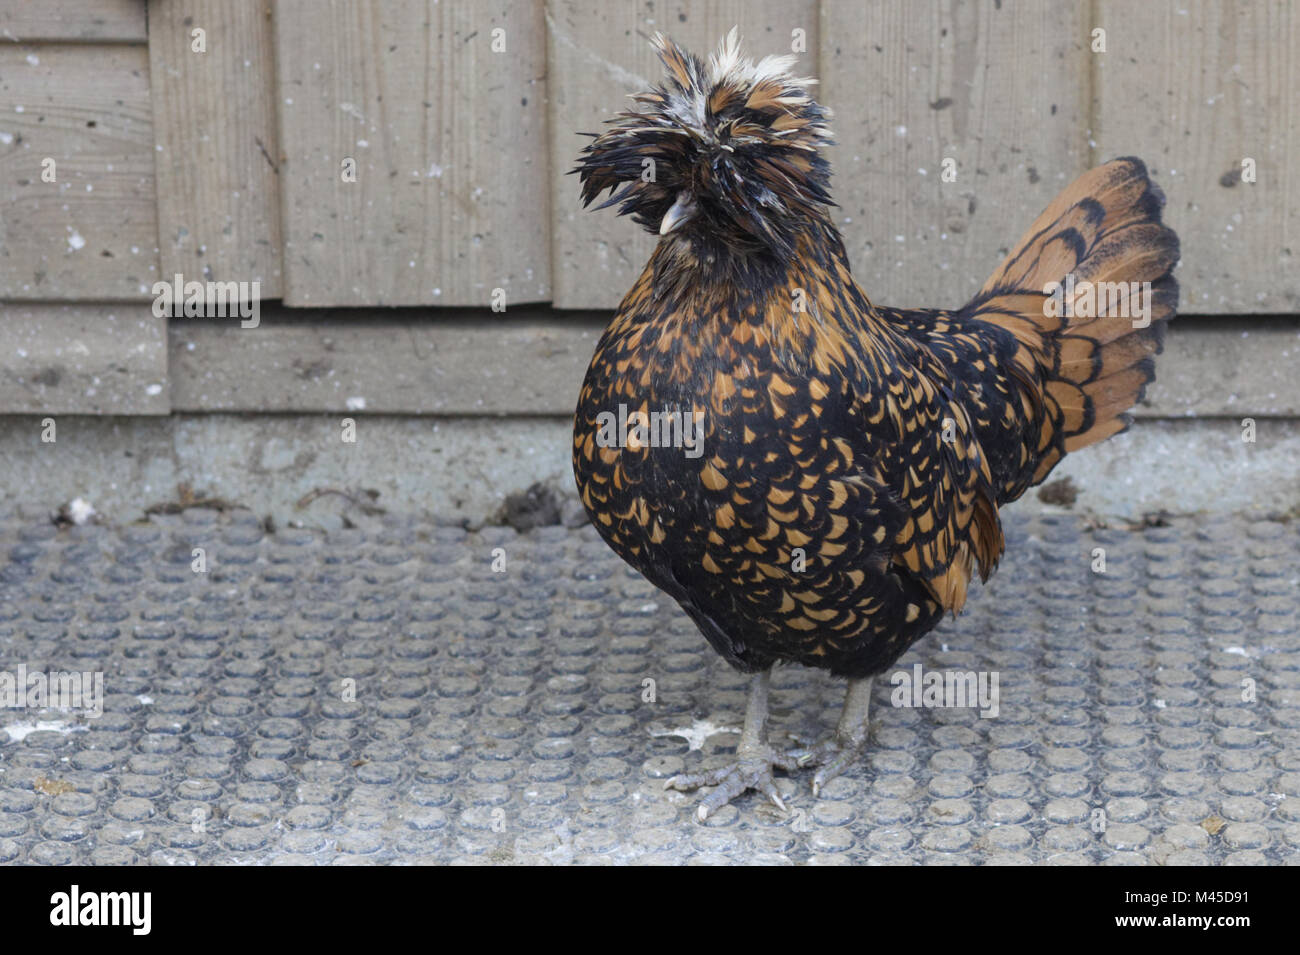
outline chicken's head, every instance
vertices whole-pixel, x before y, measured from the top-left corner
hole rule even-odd
[[[664,84],[632,96],[637,106],[618,115],[583,151],[575,171],[581,178],[583,204],[589,204],[608,188],[612,193],[600,207],[615,205],[652,233],[742,252],[765,252],[789,257],[800,231],[824,217],[823,208],[831,203],[828,191],[830,168],[819,150],[831,143],[827,111],[814,101],[807,90],[816,81],[791,74],[795,56],[769,56],[757,62],[742,56],[738,32],[734,27],[707,63],[657,33],[652,42],[668,72]]]

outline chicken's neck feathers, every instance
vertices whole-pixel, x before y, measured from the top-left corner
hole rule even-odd
[[[794,255],[787,257],[719,253],[717,248],[687,235],[671,235],[661,240],[640,279],[626,297],[610,331],[634,331],[641,346],[652,349],[665,335],[684,344],[671,347],[700,357],[706,366],[747,351],[769,352],[776,364],[795,375],[833,375],[853,366],[870,368],[891,362],[908,346],[882,313],[876,309],[852,277],[843,241],[829,220],[812,223],[799,237]],[[679,377],[688,374],[689,361],[675,362]]]

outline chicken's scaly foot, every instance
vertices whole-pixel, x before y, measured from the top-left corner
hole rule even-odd
[[[705,786],[716,787],[701,802],[696,812],[701,821],[751,788],[760,792],[784,812],[786,807],[777,790],[772,773],[773,767],[792,772],[800,766],[796,759],[773,748],[766,741],[765,725],[767,720],[770,671],[766,670],[754,676],[750,686],[744,725],[734,761],[717,769],[693,774],[680,774],[667,780],[663,788],[681,791],[691,791]]]
[[[784,756],[795,761],[799,767],[819,767],[813,778],[812,786],[814,797],[819,796],[823,788],[857,760],[864,748],[869,730],[869,709],[873,678],[850,680],[843,708],[834,735],[810,747],[788,750]]]
[[[760,753],[746,757],[739,754],[737,761],[714,770],[695,774],[680,774],[668,780],[664,787],[688,792],[703,786],[716,787],[702,799],[697,810],[697,816],[701,821],[750,789],[761,792],[783,812],[787,809],[776,787],[772,772],[774,767],[789,771],[798,769],[797,761],[765,745]]]

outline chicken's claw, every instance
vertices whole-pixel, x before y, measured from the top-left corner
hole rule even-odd
[[[667,780],[663,788],[687,792],[703,787],[716,787],[702,799],[697,811],[697,818],[702,821],[749,789],[762,793],[783,812],[787,810],[776,786],[773,774],[774,767],[790,773],[800,768],[798,762],[787,754],[766,746],[747,753],[739,753],[735,761],[715,769],[693,774],[679,774]]]
[[[819,767],[812,781],[813,797],[819,796],[824,787],[858,759],[865,746],[869,730],[869,716],[872,681],[869,677],[850,681],[841,715],[834,734],[811,746],[786,751],[785,756],[794,760],[799,767]]]
[[[833,735],[811,746],[788,750],[785,754],[787,758],[792,759],[799,768],[817,767],[818,771],[814,775],[812,782],[812,790],[814,797],[818,797],[827,784],[840,775],[859,758],[863,747],[850,740],[843,740],[837,735]]]

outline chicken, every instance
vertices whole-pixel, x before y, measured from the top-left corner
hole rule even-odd
[[[955,311],[877,307],[858,287],[830,213],[827,112],[808,94],[812,80],[791,76],[794,57],[744,58],[734,29],[706,63],[659,35],[652,40],[667,71],[664,84],[642,94],[583,150],[577,167],[584,206],[603,195],[660,240],[599,342],[579,394],[572,461],[580,497],[598,532],[619,556],[677,601],[718,654],[753,678],[734,764],[668,781],[678,791],[715,786],[699,805],[701,819],[750,788],[783,805],[772,772],[815,768],[813,795],[858,758],[867,738],[872,680],[964,602],[973,573],[987,581],[1005,547],[997,508],[1044,480],[1064,455],[1120,432],[1148,382],[1177,298],[1178,239],[1160,220],[1164,197],[1137,158],[1116,159],[1081,176],[1047,208],[970,303]],[[843,713],[833,734],[817,745],[782,751],[765,738],[770,671],[777,662],[824,668],[849,680]]]

